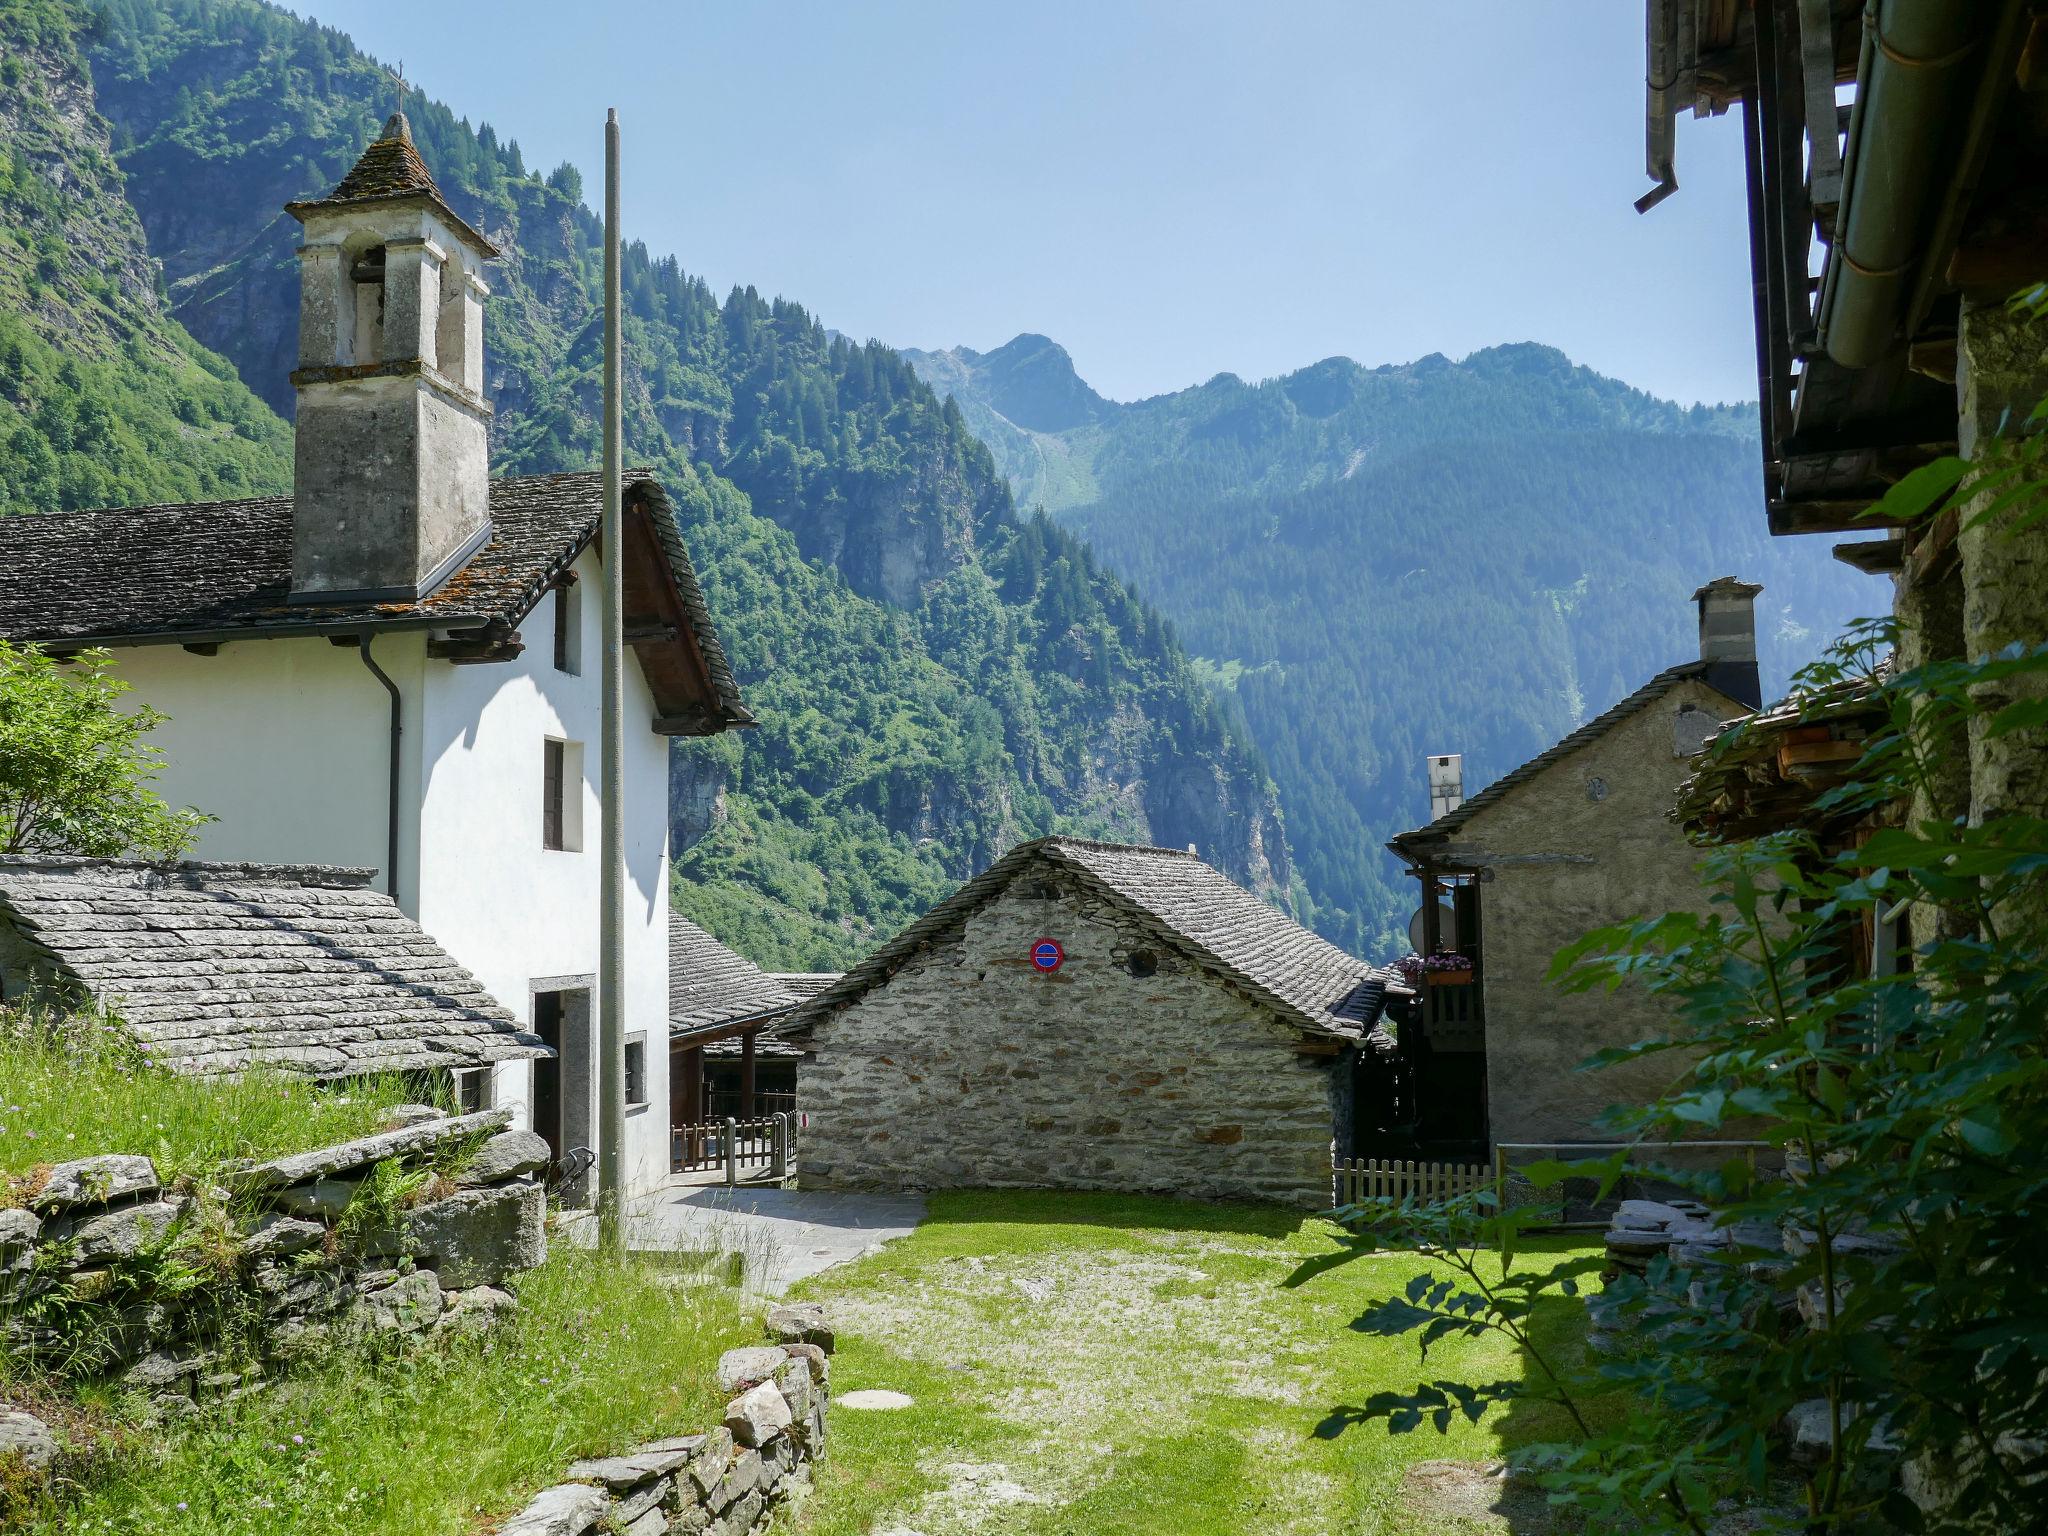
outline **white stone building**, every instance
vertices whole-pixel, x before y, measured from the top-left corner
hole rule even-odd
[[[627,474],[624,549],[598,549],[602,480],[592,473],[491,480],[483,367],[483,265],[497,253],[441,197],[399,114],[330,196],[289,208],[305,227],[294,497],[0,518],[0,635],[62,651],[111,646],[137,701],[164,711],[162,794],[212,814],[195,853],[209,860],[376,867],[397,905],[557,1055],[503,1062],[460,1082],[469,1099],[510,1105],[561,1149],[594,1144],[598,896],[599,581],[604,557],[622,560],[628,647],[624,781],[627,875],[628,1177],[638,1186],[664,1178],[668,1165],[668,739],[749,724],[661,486],[643,473]]]

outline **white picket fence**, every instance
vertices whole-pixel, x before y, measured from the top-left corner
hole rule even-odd
[[[1494,1172],[1483,1165],[1372,1159],[1335,1159],[1334,1163],[1335,1203],[1341,1206],[1379,1197],[1398,1199],[1411,1196],[1419,1202],[1436,1202],[1493,1186]]]

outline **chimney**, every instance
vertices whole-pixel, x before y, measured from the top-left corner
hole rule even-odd
[[[1761,686],[1757,660],[1753,604],[1763,587],[1731,577],[1719,577],[1698,589],[1694,595],[1699,614],[1700,658],[1706,665],[1705,682],[1754,711],[1762,707]]]
[[[1433,821],[1459,808],[1463,801],[1462,782],[1462,754],[1432,755],[1425,760],[1430,800],[1430,819]]]
[[[408,121],[400,111],[327,197],[286,205],[302,226],[299,364],[291,379],[297,393],[292,601],[412,602],[431,594],[490,537],[488,437],[491,409],[483,394],[483,264],[499,253],[447,205],[413,144]]]

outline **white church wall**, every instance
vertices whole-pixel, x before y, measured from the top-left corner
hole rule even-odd
[[[527,648],[514,662],[471,665],[429,664],[425,692],[422,881],[417,919],[454,955],[475,971],[492,995],[529,1022],[536,979],[595,977],[598,970],[599,830],[599,563],[588,551],[574,567],[585,600],[577,603],[582,675],[555,671],[551,641],[556,595],[550,594],[521,622]],[[630,652],[625,667],[626,1031],[646,1033],[646,1104],[627,1113],[627,1177],[635,1188],[657,1183],[668,1174],[667,996],[668,868],[666,739],[652,733],[653,699]],[[542,847],[543,751],[549,737],[581,746],[581,849],[570,851]],[[497,1068],[496,1097],[528,1115],[531,1071],[524,1062]]]
[[[174,644],[123,648],[116,652],[117,674],[133,686],[126,704],[152,706],[168,717],[149,738],[164,754],[157,790],[173,806],[191,805],[218,818],[202,828],[192,856],[201,859],[383,867],[387,855],[388,695],[352,646],[343,648],[316,637],[225,642],[214,656],[195,655]],[[402,690],[407,756],[400,783],[402,811],[418,803],[417,733],[425,656],[422,634],[400,633],[377,637],[371,653]],[[417,855],[410,816],[401,815],[400,904],[412,911],[410,869]]]

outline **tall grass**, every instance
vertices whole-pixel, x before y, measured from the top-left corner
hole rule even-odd
[[[578,1456],[616,1451],[646,1439],[707,1428],[719,1421],[714,1362],[723,1350],[759,1339],[733,1288],[711,1284],[678,1285],[674,1267],[606,1261],[594,1252],[558,1244],[547,1263],[515,1280],[522,1311],[497,1332],[391,1357],[342,1352],[268,1391],[170,1428],[133,1426],[77,1494],[26,1527],[37,1536],[108,1531],[180,1536],[465,1536],[521,1504]]]
[[[418,1081],[388,1076],[329,1087],[283,1071],[256,1071],[234,1079],[188,1077],[151,1065],[112,1021],[86,1014],[59,1020],[41,1013],[0,1009],[0,1205],[6,1204],[6,1178],[24,1176],[40,1165],[111,1152],[152,1155],[162,1178],[207,1171],[232,1158],[264,1158],[372,1133],[386,1123],[392,1108],[425,1092]]]

